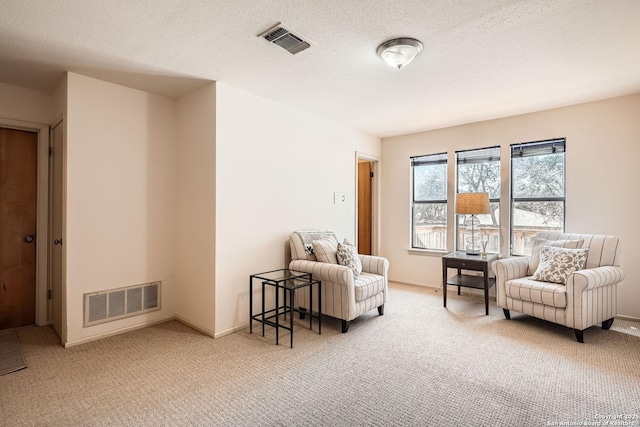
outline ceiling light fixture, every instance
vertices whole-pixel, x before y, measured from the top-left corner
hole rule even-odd
[[[401,69],[403,67],[409,64],[423,49],[423,45],[419,40],[411,38],[400,38],[387,41],[379,46],[376,53],[386,62],[395,68]]]

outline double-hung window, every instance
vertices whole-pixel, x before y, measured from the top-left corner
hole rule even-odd
[[[511,145],[511,253],[515,255],[526,255],[531,252],[532,238],[540,231],[552,231],[563,232],[565,215],[565,138]]]
[[[412,186],[412,247],[421,249],[446,250],[447,246],[447,152],[411,158]]]
[[[485,192],[489,194],[491,210],[489,214],[476,215],[480,222],[480,240],[487,243],[486,248],[487,252],[499,253],[500,247],[499,208],[500,192],[500,146],[460,151],[456,152],[457,193],[468,193]],[[463,250],[465,246],[466,229],[465,222],[467,218],[463,215],[456,215],[457,223],[457,250]]]

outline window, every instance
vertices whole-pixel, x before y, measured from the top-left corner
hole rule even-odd
[[[487,242],[487,252],[498,253],[500,248],[499,206],[500,194],[500,146],[486,148],[461,151],[456,152],[457,193],[480,192],[485,192],[489,193],[491,213],[484,215],[475,215],[480,221],[480,240]],[[457,250],[464,250],[466,233],[465,221],[467,219],[465,215],[456,215],[457,223]],[[476,240],[478,237],[476,232]]]
[[[412,248],[446,250],[447,246],[447,153],[436,154],[416,157],[411,158],[412,184]]]
[[[565,203],[565,138],[511,145],[511,253],[515,255],[528,255],[531,250],[532,239],[538,231],[564,231]]]

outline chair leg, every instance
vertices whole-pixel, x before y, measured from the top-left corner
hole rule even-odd
[[[614,321],[614,318],[612,318],[602,322],[602,329],[605,330],[609,330],[612,325]]]
[[[583,330],[580,330],[574,329],[576,340],[581,343],[584,343],[583,332]]]
[[[503,311],[504,315],[507,320],[510,320],[510,311],[507,309],[503,309]]]
[[[384,304],[382,305],[377,308],[378,310],[378,312],[380,316],[384,315]]]
[[[348,321],[344,320],[342,320],[342,333],[346,333],[348,331],[350,324]]]

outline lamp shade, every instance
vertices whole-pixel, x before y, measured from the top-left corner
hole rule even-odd
[[[486,214],[490,213],[489,195],[485,191],[480,193],[458,193],[456,196],[456,214],[463,215],[468,214],[472,215],[479,214]]]

